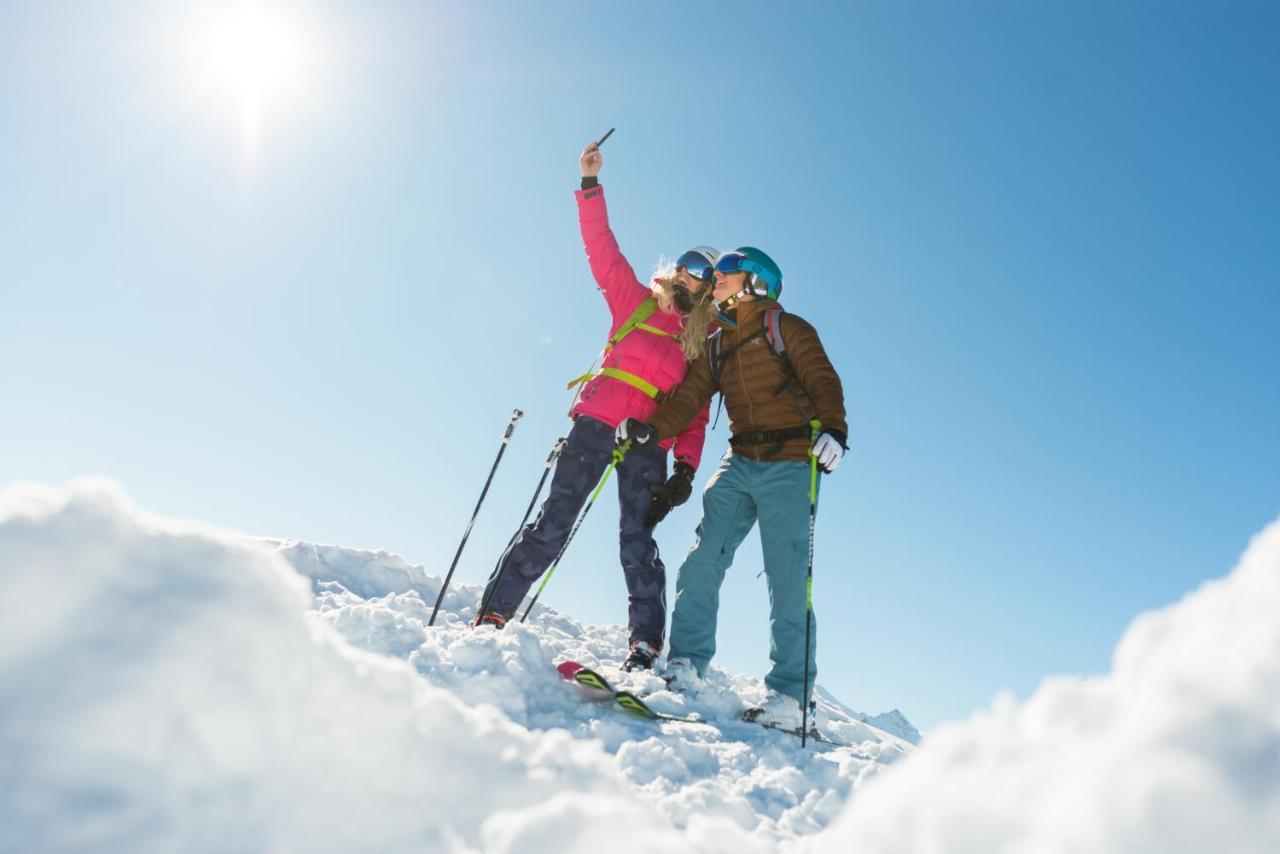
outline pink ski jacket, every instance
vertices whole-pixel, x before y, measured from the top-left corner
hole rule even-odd
[[[591,271],[611,313],[610,338],[625,323],[639,305],[652,294],[651,289],[639,280],[621,251],[610,227],[602,186],[576,191],[581,232]],[[636,328],[614,346],[602,364],[633,374],[651,383],[664,393],[669,393],[683,380],[688,365],[676,338],[661,336]],[[582,388],[571,414],[589,416],[614,427],[628,417],[646,421],[657,409],[657,401],[624,381],[597,375]],[[673,450],[675,460],[685,462],[696,470],[700,463],[709,411],[707,404],[685,431],[660,443],[660,447]],[[675,334],[681,329],[679,315],[658,310],[644,322],[654,327]]]

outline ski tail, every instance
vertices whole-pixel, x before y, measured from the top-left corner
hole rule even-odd
[[[563,679],[570,681],[574,681],[576,672],[585,669],[583,665],[575,661],[566,660],[558,665],[556,669]]]
[[[615,693],[610,683],[601,675],[579,663],[574,661],[566,661],[556,666],[557,670],[565,680],[572,681],[585,688],[611,696]]]

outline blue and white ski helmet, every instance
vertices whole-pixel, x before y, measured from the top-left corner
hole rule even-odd
[[[780,297],[783,281],[781,270],[771,257],[758,248],[746,246],[722,253],[715,266],[716,271],[728,273],[741,271],[751,274],[746,285],[754,294],[776,300]]]
[[[676,261],[676,269],[685,269],[696,278],[708,283],[712,278],[715,266],[721,254],[712,247],[701,245],[692,248],[683,253]]]

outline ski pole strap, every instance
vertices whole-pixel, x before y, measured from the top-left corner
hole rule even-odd
[[[523,410],[515,409],[511,419],[503,435],[502,440],[504,444],[509,443],[512,436],[518,420],[524,415]]]
[[[615,447],[612,453],[612,463],[611,465],[615,467],[622,462],[626,454],[631,450],[632,442],[630,439]]]

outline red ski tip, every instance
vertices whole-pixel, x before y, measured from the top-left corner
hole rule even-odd
[[[565,661],[557,665],[556,669],[565,680],[574,681],[576,673],[584,669],[583,665],[574,661]]]

